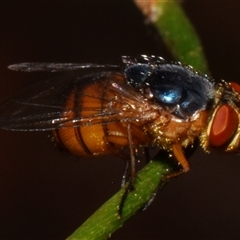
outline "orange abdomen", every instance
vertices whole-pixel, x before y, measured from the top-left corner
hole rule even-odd
[[[109,83],[106,79],[102,79],[87,85],[82,88],[75,87],[75,89],[71,92],[66,104],[66,110],[62,115],[68,120],[64,127],[54,130],[54,136],[57,142],[72,153],[76,155],[85,156],[83,157],[101,156],[106,155],[112,152],[112,148],[118,149],[122,147],[128,146],[127,127],[126,123],[113,118],[109,121],[111,117],[111,112],[108,104],[114,103],[110,99],[115,99],[120,96],[116,96],[116,91],[112,91]],[[132,131],[134,144],[141,144],[139,143],[148,141],[148,138],[144,136],[140,128],[133,123],[132,126]],[[120,82],[124,80],[124,76],[121,74],[116,74],[110,77]],[[138,138],[134,137],[135,134]],[[143,136],[141,140],[141,135]]]

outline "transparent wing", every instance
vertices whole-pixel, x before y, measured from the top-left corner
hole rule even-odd
[[[113,82],[109,76],[110,72],[102,72],[100,73],[95,73],[84,76],[80,76],[66,75],[41,82],[29,87],[21,92],[15,97],[5,100],[0,106],[0,128],[4,129],[22,131],[39,131],[52,130],[57,128],[68,127],[75,127],[82,125],[109,123],[114,121],[129,120],[139,117],[139,109],[144,109],[141,107],[133,111],[123,114],[122,107],[130,106],[136,103],[141,104],[142,100],[142,96],[135,92],[123,81],[113,84]],[[82,104],[66,105],[66,102],[69,102],[73,91],[75,91],[76,100],[84,98],[86,103]],[[105,81],[112,81],[106,88]],[[121,95],[122,97],[114,98],[115,95]],[[90,90],[95,86],[95,92]],[[123,75],[119,74],[123,80]],[[89,90],[84,92],[84,88]],[[102,91],[104,94],[97,93]],[[101,105],[95,103],[101,103]],[[100,80],[101,84],[99,85]]]
[[[105,64],[105,65],[89,63],[82,64],[76,63],[56,63],[38,62],[28,62],[24,63],[14,64],[7,67],[11,70],[17,71],[32,72],[41,71],[56,72],[60,72],[73,71],[83,69],[100,69],[104,70],[109,69],[114,69],[112,70],[120,69],[120,65],[111,65]]]

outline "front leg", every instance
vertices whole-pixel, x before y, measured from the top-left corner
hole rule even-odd
[[[178,142],[172,145],[172,151],[173,155],[180,165],[181,165],[182,169],[176,172],[173,172],[164,176],[165,180],[176,177],[180,175],[189,171],[190,169],[189,163],[188,162],[183,152],[183,150],[181,144]]]

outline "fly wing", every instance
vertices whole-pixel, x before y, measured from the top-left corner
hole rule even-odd
[[[97,80],[99,73],[97,74],[91,74],[84,77],[79,77],[70,75],[66,75],[54,78],[38,83],[23,90],[17,95],[4,101],[0,106],[0,128],[4,129],[22,131],[40,131],[56,129],[63,126],[68,122],[73,121],[77,122],[80,119],[73,119],[63,116],[72,114],[71,113],[77,110],[70,107],[66,109],[65,105],[69,98],[71,92],[75,85],[81,85],[83,86]],[[81,125],[88,120],[81,119]]]
[[[110,72],[97,73],[89,74],[84,76],[66,75],[38,83],[25,89],[15,97],[5,100],[0,106],[0,128],[17,131],[40,131],[51,130],[59,128],[75,127],[85,125],[108,123],[116,121],[126,120],[126,113],[123,115],[121,107],[112,107],[109,103],[113,101],[112,97],[115,93],[124,96],[125,101],[118,98],[114,100],[116,105],[122,106],[136,102],[141,102],[142,98],[138,93],[130,92],[131,88],[123,80],[123,85],[113,84],[109,84],[111,87],[112,95],[107,94],[103,97],[94,93],[83,93],[83,89],[89,88],[90,90],[93,83],[98,86],[99,81],[109,78]],[[87,99],[88,103],[82,106],[78,104],[73,106],[66,106],[66,102],[70,101],[71,94],[74,88],[78,90],[78,97]],[[135,119],[136,113],[134,112],[129,112],[127,116],[128,120]],[[96,101],[101,103],[103,105],[95,105]],[[139,110],[135,110],[139,115]],[[123,74],[120,78],[124,79]]]
[[[37,62],[27,62],[25,63],[21,63],[15,64],[8,66],[8,69],[16,71],[31,72],[43,71],[48,72],[58,72],[75,71],[83,69],[92,69],[90,70],[97,69],[101,69],[105,71],[107,69],[112,69],[117,70],[115,69],[120,69],[120,65],[111,65],[105,64],[105,65],[89,63],[82,64],[78,63],[57,63]]]

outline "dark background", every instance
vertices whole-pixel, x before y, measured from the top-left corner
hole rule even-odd
[[[69,235],[102,204],[119,189],[124,162],[114,157],[95,159],[79,159],[60,151],[52,144],[47,132],[11,132],[0,130],[0,240],[16,239],[45,240],[64,239]],[[132,1],[0,1],[0,101],[22,88],[44,78],[46,74],[31,74],[11,72],[6,69],[9,64],[28,61],[120,63],[120,55],[153,54],[169,57],[153,31],[144,24],[144,19]],[[112,239],[240,239],[240,156],[236,153],[226,153],[222,150],[215,150],[206,155],[199,147],[190,159],[191,171],[168,184],[146,211],[138,214],[126,223],[124,227],[112,235]],[[239,81],[240,57],[240,38],[239,1],[184,1],[183,6],[196,28],[202,40],[213,78]]]

